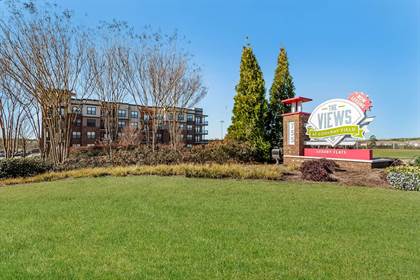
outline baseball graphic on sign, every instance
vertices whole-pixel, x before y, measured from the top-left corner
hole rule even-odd
[[[353,93],[349,99],[335,99],[329,100],[317,106],[310,116],[306,128],[307,129],[306,133],[312,141],[319,142],[320,145],[328,145],[334,147],[340,144],[345,139],[347,139],[347,145],[354,143],[358,139],[363,139],[364,135],[367,131],[367,126],[374,118],[366,118],[366,111],[372,106],[370,100],[366,95],[359,93]]]

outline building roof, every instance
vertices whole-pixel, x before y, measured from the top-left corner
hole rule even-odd
[[[302,102],[307,102],[312,101],[312,99],[304,97],[298,96],[295,97],[287,99],[280,101],[284,104],[289,104],[301,102],[304,103]]]
[[[84,105],[99,105],[103,102],[109,103],[113,103],[110,101],[102,101],[97,99],[87,98],[72,98],[71,101],[77,103],[81,103]],[[178,107],[174,107],[176,108],[174,109],[186,111],[184,112],[193,114],[196,113],[202,114],[204,115],[203,116],[207,116],[209,115],[205,115],[203,113],[203,109],[198,107],[194,108],[190,108],[184,107],[186,108]],[[150,109],[155,108],[154,106],[146,105],[140,105],[124,102],[114,102],[120,105],[129,106]]]

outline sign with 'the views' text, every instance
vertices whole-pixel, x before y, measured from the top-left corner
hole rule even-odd
[[[350,96],[353,101],[345,99],[335,99],[329,100],[317,106],[310,116],[306,127],[307,133],[312,141],[320,141],[326,145],[336,146],[345,139],[353,139],[351,140],[363,139],[366,131],[367,133],[367,126],[373,119],[366,116],[366,110],[370,108],[361,102],[353,102],[362,98],[370,101],[368,97],[362,93],[354,93]]]

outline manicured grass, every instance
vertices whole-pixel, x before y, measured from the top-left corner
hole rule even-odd
[[[387,157],[392,158],[407,159],[411,159],[417,156],[420,156],[420,149],[411,149],[413,150],[405,149],[374,149],[373,152],[373,156],[376,157]]]
[[[53,182],[0,188],[0,279],[416,279],[420,274],[420,194],[379,188],[345,187],[328,184],[308,184],[272,181],[193,179],[178,177],[131,176],[70,179]]]

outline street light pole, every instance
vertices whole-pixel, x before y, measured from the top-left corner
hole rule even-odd
[[[224,130],[223,132],[223,127],[224,121],[222,120],[220,121],[221,125],[221,140],[223,140],[224,136],[223,137],[224,133],[223,135]]]

